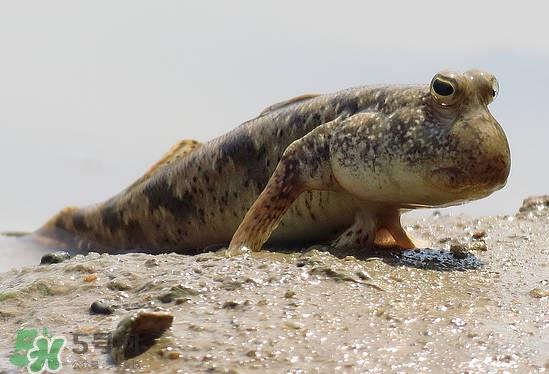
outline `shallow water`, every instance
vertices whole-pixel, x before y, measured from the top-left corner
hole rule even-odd
[[[47,328],[53,334],[66,336],[69,341],[63,353],[64,371],[103,371],[107,368],[115,371],[194,372],[332,372],[403,372],[426,373],[453,372],[491,373],[502,372],[543,372],[549,370],[549,242],[547,232],[549,217],[546,210],[534,210],[513,216],[480,218],[434,216],[418,221],[407,228],[416,235],[430,241],[434,249],[399,252],[380,250],[345,257],[318,249],[289,253],[264,252],[232,258],[213,253],[191,256],[168,254],[154,256],[142,254],[79,256],[60,264],[27,267],[0,274],[0,370],[15,371],[8,360],[13,351],[16,331],[22,327]],[[112,331],[121,318],[140,308],[167,310],[175,316],[172,328],[148,351],[118,367],[114,366],[107,355],[92,347],[93,333]],[[117,308],[110,316],[90,315],[87,308],[97,299],[103,299]],[[462,252],[449,250],[455,242],[467,245],[484,241],[486,251]],[[90,343],[90,351],[77,355],[72,349],[80,348],[72,342],[74,332],[86,334],[82,339]]]
[[[0,273],[6,272],[11,269],[38,264],[40,261],[41,256],[51,251],[45,249],[33,244],[27,240],[22,239],[15,235],[8,236],[0,234]]]

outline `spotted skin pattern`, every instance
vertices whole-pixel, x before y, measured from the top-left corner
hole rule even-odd
[[[52,246],[111,252],[133,249],[157,253],[171,251],[190,254],[229,244],[229,254],[238,254],[244,249],[259,250],[268,241],[271,245],[313,242],[330,242],[339,248],[368,247],[375,243],[411,249],[417,245],[400,224],[400,213],[414,208],[455,205],[486,196],[504,186],[510,169],[510,151],[504,132],[486,107],[497,94],[497,82],[491,74],[475,69],[462,74],[446,71],[437,74],[429,85],[391,86],[363,86],[325,95],[305,95],[269,107],[256,118],[244,123],[227,134],[203,144],[188,140],[179,142],[134,184],[105,202],[85,208],[65,208],[35,233],[35,238]]]

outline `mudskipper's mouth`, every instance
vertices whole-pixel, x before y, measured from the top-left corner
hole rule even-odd
[[[431,183],[443,193],[448,193],[449,198],[462,201],[466,201],[475,200],[489,195],[493,192],[503,187],[504,183],[497,183],[491,178],[486,175],[479,175],[475,177],[471,172],[458,167],[451,166],[449,167],[441,167],[433,169],[431,173]]]
[[[444,190],[450,190],[454,192],[459,192],[467,189],[472,187],[471,179],[469,174],[464,170],[460,168],[453,166],[447,167],[441,167],[433,169],[431,173],[431,182],[437,187]]]

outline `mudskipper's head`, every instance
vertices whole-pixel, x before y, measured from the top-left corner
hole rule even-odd
[[[431,166],[428,177],[434,188],[447,197],[449,203],[470,200],[486,196],[504,186],[510,171],[510,149],[502,128],[489,111],[488,106],[496,98],[499,88],[496,78],[491,74],[477,70],[471,70],[463,74],[448,72],[441,72],[432,79],[430,86],[430,96],[427,100],[432,122],[440,124],[445,131],[441,133],[446,139],[446,148],[438,150],[438,159]]]
[[[442,72],[435,75],[429,86],[404,86],[375,88],[365,93],[365,100],[370,100],[368,109],[351,117],[337,129],[331,147],[332,168],[336,179],[343,189],[363,199],[387,203],[403,207],[452,205],[486,196],[504,186],[510,170],[510,151],[506,137],[501,127],[488,110],[488,106],[497,96],[498,84],[494,76],[486,72],[472,70],[462,74],[451,72]]]

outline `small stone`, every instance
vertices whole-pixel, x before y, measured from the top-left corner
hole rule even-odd
[[[477,240],[485,238],[487,235],[486,231],[482,230],[480,230],[472,233],[472,238],[476,239]]]
[[[181,358],[182,356],[182,354],[171,347],[167,347],[160,350],[157,353],[159,356],[167,358],[171,360],[175,360]]]
[[[89,283],[94,282],[98,278],[96,273],[92,273],[94,274],[89,274],[84,276],[83,279],[85,282]]]
[[[284,295],[285,298],[292,298],[296,295],[295,291],[291,290],[287,290]]]
[[[257,358],[259,356],[257,352],[258,351],[252,350],[249,351],[245,353],[246,356],[252,358]]]
[[[234,301],[226,301],[222,306],[223,309],[235,309],[241,305],[241,303]]]
[[[56,251],[58,252],[54,252],[43,255],[40,262],[41,265],[49,264],[53,264],[60,263],[66,260],[70,259],[70,254],[64,251]]]
[[[532,297],[540,299],[545,297],[549,297],[549,290],[545,290],[540,288],[535,288],[530,291],[529,290],[529,295]]]
[[[475,241],[463,243],[457,242],[451,243],[450,250],[455,259],[463,259],[469,256],[469,251],[487,251],[487,247],[486,243],[482,240],[475,240]]]
[[[89,308],[91,314],[96,314],[109,315],[113,313],[114,312],[114,308],[103,300],[96,300],[91,304],[90,309]]]
[[[114,291],[125,291],[129,290],[133,288],[131,284],[128,281],[116,279],[111,281],[105,286],[110,289]]]
[[[523,201],[522,205],[518,211],[522,213],[527,212],[531,212],[547,210],[549,207],[549,195],[544,195],[540,196],[535,196],[529,197]]]
[[[250,300],[240,301],[234,301],[230,300],[225,302],[222,307],[224,309],[240,309],[245,307],[246,306],[250,305]]]
[[[121,320],[114,332],[112,340],[111,356],[116,363],[120,363],[127,359],[135,357],[149,349],[162,334],[170,328],[173,322],[173,315],[166,312],[157,312],[141,310]]]
[[[175,300],[173,293],[169,292],[168,293],[158,296],[159,301],[160,301],[163,303],[169,303]]]
[[[471,251],[488,251],[487,246],[484,240],[478,240],[468,244],[468,249]]]

